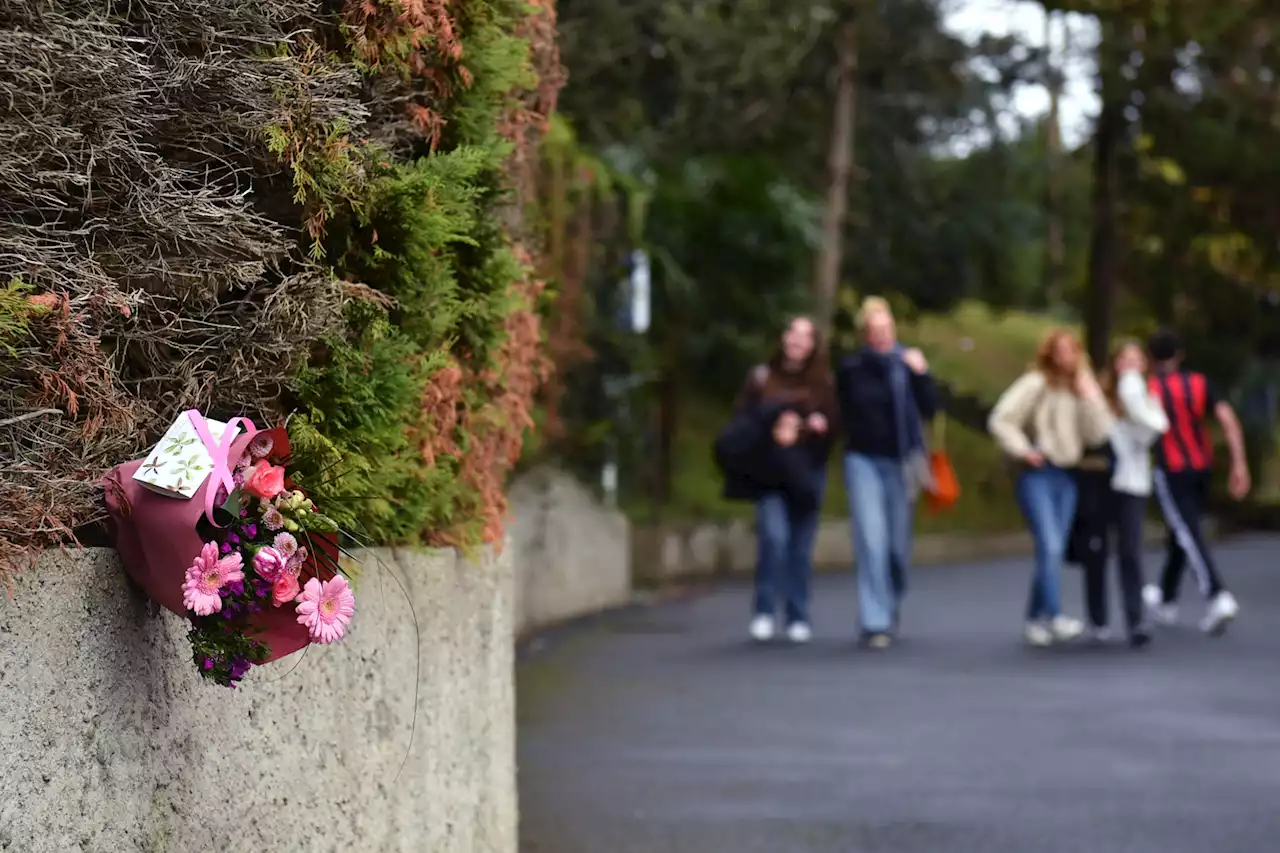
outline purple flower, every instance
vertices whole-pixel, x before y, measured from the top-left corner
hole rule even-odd
[[[245,524],[241,529],[242,534],[247,538],[251,540],[256,538],[258,532],[256,524],[249,523],[251,524]]]
[[[240,512],[240,517],[245,519],[248,515],[248,510],[243,508]]]
[[[214,666],[214,663],[212,659],[206,656],[202,660],[201,667],[206,671],[212,670]]]
[[[228,534],[227,541],[233,545],[237,545],[240,543],[240,539],[238,535],[233,532]]]
[[[244,592],[244,585],[243,581],[235,581],[227,585],[227,589],[233,596],[241,596]]]

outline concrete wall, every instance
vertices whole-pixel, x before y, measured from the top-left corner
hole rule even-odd
[[[632,561],[637,584],[656,585],[717,576],[748,575],[754,571],[756,550],[754,527],[749,521],[639,527],[633,533]],[[936,534],[916,537],[912,563],[919,565],[974,562],[980,560],[1027,556],[1033,553],[1033,542],[1026,531],[994,534]],[[851,528],[848,521],[841,519],[823,519],[815,544],[814,563],[817,570],[851,570],[854,564]],[[1163,541],[1165,535],[1163,526],[1151,523],[1145,533],[1151,546]],[[1207,533],[1214,535],[1215,525],[1207,523]]]
[[[539,468],[516,479],[509,492],[512,519],[507,529],[517,555],[516,568],[517,629],[526,630],[625,604],[632,590],[630,528],[625,515],[602,507],[589,490],[571,476],[549,468]]]
[[[236,692],[202,682],[192,668],[183,620],[154,607],[129,587],[112,551],[98,550],[47,554],[36,567],[17,577],[16,599],[0,602],[0,850],[16,853],[382,853],[515,853],[517,817],[514,766],[512,551],[470,563],[451,552],[375,552],[382,562],[365,559],[356,620],[343,644],[317,648],[255,671]],[[409,746],[417,683],[416,734],[403,771],[395,778]],[[417,639],[407,601],[389,574],[398,575],[416,612]]]

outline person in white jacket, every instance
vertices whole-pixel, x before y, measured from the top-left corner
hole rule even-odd
[[[1123,606],[1131,646],[1140,647],[1150,642],[1150,633],[1144,621],[1142,549],[1142,530],[1147,504],[1153,489],[1152,446],[1170,427],[1161,403],[1150,394],[1146,377],[1147,362],[1142,345],[1126,341],[1116,349],[1102,378],[1102,388],[1115,417],[1109,440],[1113,462],[1108,479],[1106,495],[1094,504],[1096,517],[1086,521],[1092,545],[1084,557],[1086,607],[1094,636],[1106,637],[1108,620],[1107,569],[1112,531],[1115,532]]]

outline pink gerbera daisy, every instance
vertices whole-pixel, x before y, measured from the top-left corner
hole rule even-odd
[[[204,616],[221,610],[222,603],[220,591],[224,585],[237,581],[243,581],[242,558],[238,551],[220,558],[217,543],[207,542],[187,572],[183,586],[184,605],[198,615]]]
[[[345,578],[339,575],[331,580],[322,582],[315,578],[308,580],[302,592],[298,597],[297,616],[298,623],[306,626],[313,642],[328,644],[342,638],[345,628],[354,612],[354,597]]]

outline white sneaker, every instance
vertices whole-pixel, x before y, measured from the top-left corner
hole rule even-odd
[[[787,627],[787,637],[790,642],[796,644],[805,644],[811,641],[812,637],[812,631],[809,625],[803,622],[796,622]]]
[[[1237,600],[1230,592],[1223,590],[1216,595],[1209,603],[1206,614],[1201,623],[1201,630],[1210,635],[1218,636],[1224,633],[1232,620],[1238,615],[1239,607]]]
[[[1082,635],[1084,631],[1084,624],[1079,620],[1064,615],[1060,615],[1053,618],[1050,624],[1050,629],[1055,640],[1062,641],[1074,640]]]
[[[1176,604],[1166,604],[1163,599],[1163,593],[1158,586],[1152,584],[1144,586],[1142,594],[1144,602],[1156,623],[1165,626],[1175,626],[1178,621],[1178,608]]]
[[[1046,647],[1052,645],[1054,641],[1054,635],[1047,626],[1041,622],[1030,622],[1025,625],[1024,634],[1026,642],[1033,647]]]
[[[1088,629],[1087,633],[1090,640],[1097,643],[1106,643],[1111,641],[1115,636],[1113,632],[1109,627],[1104,626],[1103,627],[1090,625]]]
[[[749,630],[751,638],[755,641],[760,643],[767,642],[773,639],[775,634],[775,624],[773,618],[765,615],[758,615],[751,621]]]

